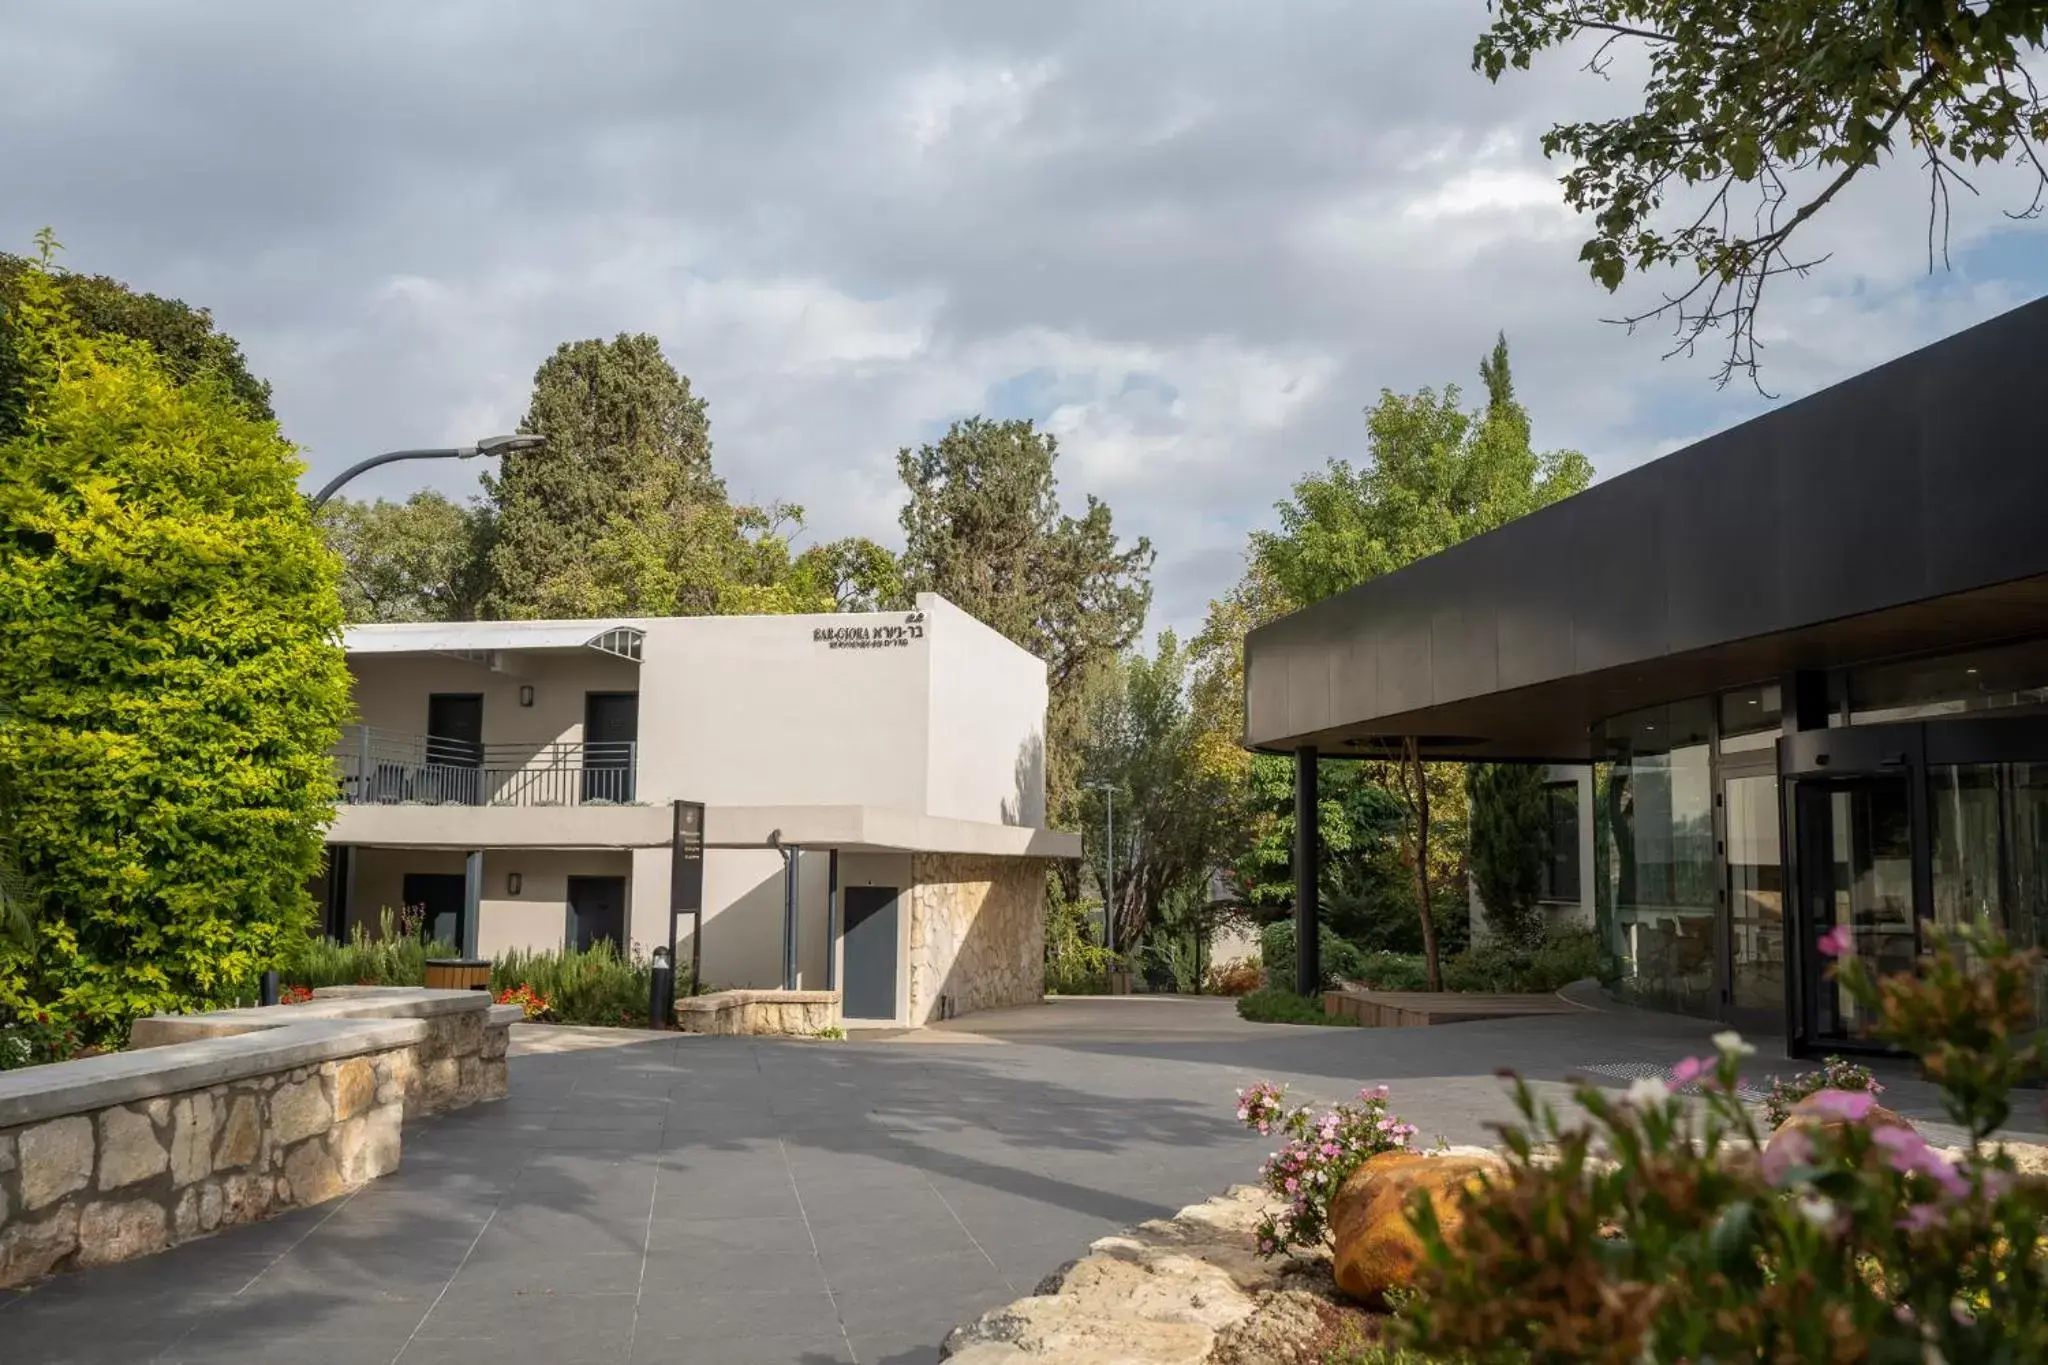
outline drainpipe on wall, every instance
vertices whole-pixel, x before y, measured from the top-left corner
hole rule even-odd
[[[465,856],[465,890],[460,935],[459,954],[468,957],[476,957],[480,943],[479,928],[483,854],[482,850],[471,850]]]
[[[781,849],[784,862],[783,989],[796,990],[798,979],[798,890],[801,848]]]
[[[835,848],[828,852],[828,893],[827,936],[824,984],[827,991],[837,989],[837,955],[839,932],[839,851]]]

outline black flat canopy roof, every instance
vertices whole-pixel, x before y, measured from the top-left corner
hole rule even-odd
[[[1279,752],[1311,745],[1330,755],[1370,751],[1387,738],[1421,736],[1434,756],[1588,761],[1593,723],[1624,711],[1807,670],[2048,633],[2048,300],[2038,301],[1599,484],[1572,498],[1254,630],[1245,641],[1246,745]]]

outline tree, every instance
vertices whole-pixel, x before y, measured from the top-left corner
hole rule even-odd
[[[1472,64],[1494,82],[1510,68],[1526,70],[1538,54],[1584,40],[1598,42],[1587,68],[1606,77],[1618,48],[1647,54],[1641,111],[1619,117],[1554,124],[1542,138],[1544,153],[1571,164],[1562,179],[1565,202],[1595,223],[1579,254],[1594,279],[1612,293],[1632,271],[1674,267],[1694,278],[1650,311],[1623,319],[1630,325],[1667,314],[1675,320],[1678,351],[1690,351],[1710,329],[1728,328],[1728,350],[1717,377],[1758,373],[1755,324],[1766,284],[1783,274],[1803,275],[1826,259],[1792,253],[1792,238],[1862,172],[1903,150],[1918,154],[1929,180],[1928,267],[1945,243],[1952,187],[1975,191],[1963,168],[2001,162],[2024,163],[2034,181],[2033,199],[2017,217],[2038,215],[2048,180],[2039,145],[2048,135],[2048,108],[2025,62],[2042,48],[2048,15],[2044,0],[1815,0],[1490,0],[1494,20],[1476,42]]]
[[[907,609],[911,603],[904,587],[902,566],[893,552],[871,540],[856,535],[807,549],[798,557],[798,569],[831,596],[831,610],[842,612],[868,612]]]
[[[50,1008],[96,1038],[118,1037],[137,1014],[220,1003],[246,987],[310,921],[309,881],[318,869],[333,790],[331,750],[349,705],[334,557],[324,549],[296,483],[304,467],[271,421],[257,417],[219,373],[203,372],[179,385],[167,361],[142,341],[86,333],[73,317],[60,283],[41,262],[18,279],[11,339],[24,399],[19,427],[0,446],[0,784],[0,845],[9,849],[35,921],[30,943],[0,946],[0,1011]]]
[[[833,585],[822,576],[819,563],[792,557],[791,541],[803,528],[803,509],[784,503],[762,508],[729,505],[721,498],[687,505],[670,514],[654,508],[625,510],[611,517],[581,562],[563,566],[551,586],[555,601],[573,615],[713,615],[829,612],[834,609]]]
[[[493,616],[520,618],[603,614],[628,610],[644,595],[630,572],[635,563],[664,564],[675,558],[668,528],[708,506],[723,506],[724,490],[712,471],[706,405],[661,354],[653,336],[620,334],[613,342],[594,339],[562,344],[536,372],[533,397],[521,430],[547,436],[546,447],[506,455],[501,472],[484,480],[494,505],[495,537],[487,558],[492,581],[484,609]],[[616,579],[604,597],[593,591],[588,563],[603,541]]]
[[[1506,338],[1501,336],[1480,367],[1488,403],[1473,413],[1462,410],[1457,386],[1402,396],[1386,390],[1367,415],[1369,461],[1357,468],[1340,459],[1295,484],[1292,499],[1279,505],[1280,531],[1253,533],[1250,553],[1260,599],[1269,608],[1304,606],[1452,546],[1583,489],[1591,480],[1591,464],[1576,451],[1535,452],[1529,417],[1514,395]],[[1462,859],[1449,877],[1432,825],[1448,813],[1455,821],[1464,802],[1464,785],[1454,766],[1426,764],[1415,739],[1384,747],[1388,784],[1407,809],[1406,850],[1417,892],[1418,921],[1432,989],[1440,988],[1434,892],[1462,882]]]
[[[1490,929],[1515,946],[1533,947],[1542,937],[1543,921],[1539,904],[1550,835],[1545,772],[1540,766],[1522,763],[1475,764],[1468,768],[1470,869]]]
[[[318,514],[327,542],[342,559],[341,595],[346,618],[350,623],[475,620],[488,590],[488,557],[492,523],[489,507],[479,503],[459,504],[437,492],[422,491],[402,502],[332,499]]]
[[[1119,660],[1113,679],[1094,699],[1082,745],[1081,767],[1091,783],[1078,804],[1086,861],[1101,883],[1106,872],[1105,851],[1115,858],[1115,942],[1129,945],[1176,908],[1207,905],[1210,875],[1222,862],[1237,825],[1235,791],[1228,780],[1202,766],[1188,694],[1189,656],[1170,630],[1160,633],[1152,658],[1133,652]],[[1115,800],[1115,843],[1105,848],[1105,797],[1092,783],[1109,783]]]
[[[147,343],[156,352],[172,382],[184,383],[204,373],[218,376],[255,418],[272,419],[269,384],[250,372],[236,339],[215,328],[210,312],[175,299],[137,292],[110,277],[65,272],[50,263],[0,252],[0,440],[16,432],[21,416],[23,375],[18,358],[21,349],[8,336],[31,272],[55,283],[74,324],[84,337],[123,336]],[[42,238],[52,253],[58,245],[46,231]]]
[[[1151,545],[1143,536],[1125,547],[1113,529],[1110,508],[1090,495],[1080,516],[1062,514],[1057,496],[1055,439],[1026,420],[992,421],[977,417],[955,422],[938,442],[899,452],[899,471],[911,495],[900,517],[907,539],[901,562],[904,593],[936,592],[1045,661],[1048,671],[1047,805],[1051,820],[1068,824],[1074,815],[1080,758],[1091,689],[1109,679],[1119,654],[1138,640],[1150,599]]]

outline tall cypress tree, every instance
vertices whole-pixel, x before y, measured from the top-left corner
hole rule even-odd
[[[626,526],[657,531],[697,507],[724,499],[723,488],[712,472],[706,404],[665,358],[656,337],[625,333],[610,341],[592,339],[563,344],[538,368],[530,408],[520,430],[547,436],[546,447],[509,455],[498,475],[485,480],[495,507],[496,537],[490,551],[491,588],[484,614],[508,618],[596,615],[635,609],[630,592],[600,583],[589,571],[593,549]]]

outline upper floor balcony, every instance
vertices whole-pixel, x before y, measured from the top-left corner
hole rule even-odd
[[[393,805],[566,807],[634,804],[636,800],[637,741],[577,741],[528,744],[488,743],[353,725],[346,726],[335,750],[339,802],[343,805]]]

